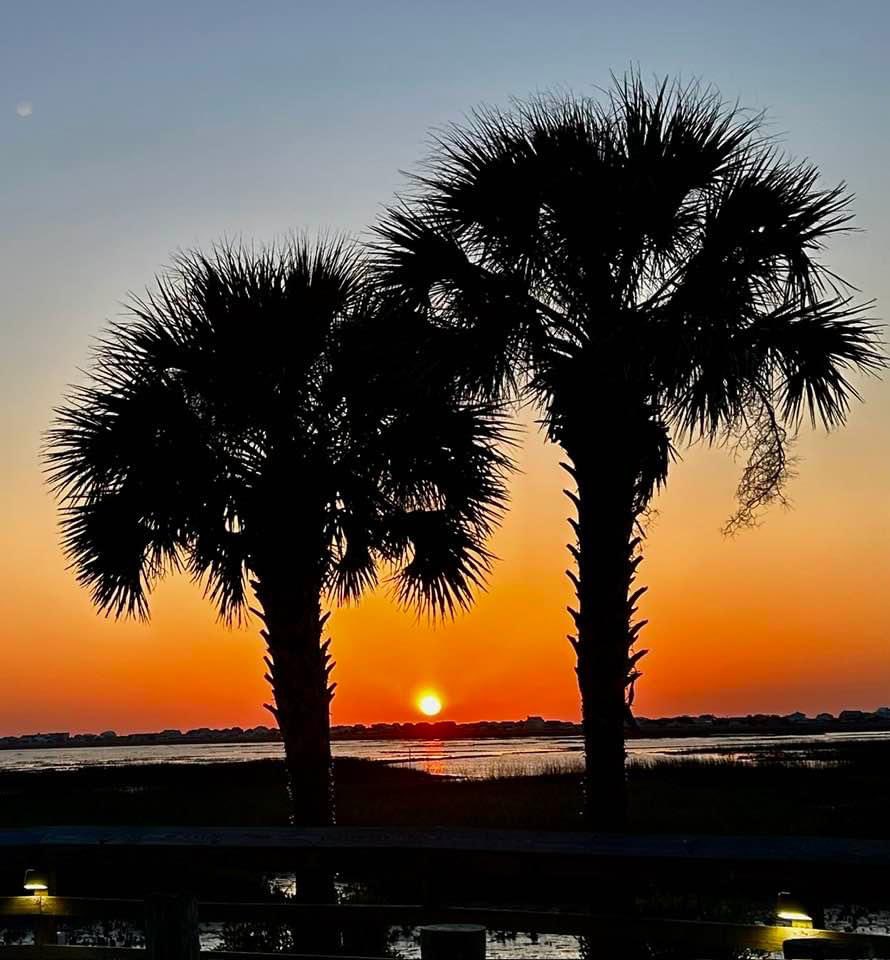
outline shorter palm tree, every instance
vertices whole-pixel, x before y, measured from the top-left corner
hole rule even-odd
[[[179,257],[150,293],[131,301],[126,319],[111,326],[95,352],[89,384],[72,390],[48,434],[48,477],[60,500],[64,549],[98,608],[114,616],[148,617],[151,588],[166,574],[182,570],[201,583],[225,622],[243,618],[254,594],[267,650],[268,678],[284,743],[295,824],[328,825],[333,819],[329,705],[334,689],[323,605],[357,599],[389,568],[399,599],[441,616],[468,605],[490,566],[486,540],[505,501],[504,423],[489,405],[459,403],[445,371],[427,358],[422,325],[374,301],[353,248],[341,242],[295,242],[256,253],[230,245]]]

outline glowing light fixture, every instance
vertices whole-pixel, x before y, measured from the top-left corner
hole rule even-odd
[[[47,874],[39,870],[30,868],[26,870],[23,885],[25,890],[36,896],[42,896],[47,894],[49,885]]]
[[[802,902],[788,892],[780,892],[778,896],[777,909],[777,918],[793,928],[813,928],[813,919]]]

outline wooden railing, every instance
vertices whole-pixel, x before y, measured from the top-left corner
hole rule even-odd
[[[37,942],[31,946],[0,946],[0,957],[131,958],[182,960],[197,955],[197,922],[286,924],[297,930],[309,922],[342,930],[378,925],[476,924],[492,930],[583,935],[610,946],[641,943],[688,948],[698,956],[753,949],[799,957],[890,957],[890,936],[845,933],[823,929],[682,919],[622,912],[602,917],[588,911],[461,906],[448,899],[454,890],[436,883],[442,878],[490,877],[492,884],[526,878],[537,892],[549,882],[569,884],[596,904],[603,890],[650,888],[674,892],[704,890],[771,897],[781,890],[793,890],[812,904],[890,901],[890,843],[859,840],[685,836],[622,836],[514,831],[350,829],[193,829],[56,827],[0,831],[0,863],[7,877],[35,866],[72,884],[79,864],[100,865],[123,894],[129,878],[151,869],[154,876],[175,873],[182,862],[209,872],[222,867],[261,871],[305,869],[338,871],[346,875],[411,877],[424,902],[401,904],[337,904],[196,902],[172,881],[170,893],[138,899],[101,899],[63,896],[51,887],[47,895],[0,897],[0,927],[4,917],[33,924]],[[106,947],[59,946],[52,942],[59,921],[126,920],[146,931],[147,950]],[[221,960],[256,960],[273,954],[213,952]]]

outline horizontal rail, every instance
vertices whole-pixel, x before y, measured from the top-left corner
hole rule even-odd
[[[140,852],[185,850],[191,853],[222,851],[299,852],[323,852],[333,856],[352,851],[375,853],[386,852],[519,854],[532,857],[574,857],[636,860],[697,861],[725,861],[780,864],[788,861],[811,865],[890,868],[890,840],[807,837],[763,837],[708,835],[631,835],[479,829],[395,829],[375,827],[281,828],[199,828],[51,826],[0,830],[0,851],[36,848],[90,852]]]
[[[22,917],[37,918],[44,917],[61,918],[134,920],[143,921],[145,917],[145,903],[141,900],[128,899],[67,897],[51,896],[39,897],[30,896],[0,897],[0,917]]]
[[[546,832],[517,830],[345,828],[145,828],[123,827],[103,828],[59,826],[0,830],[0,852],[40,849],[62,852],[141,854],[182,851],[191,854],[223,852],[231,855],[245,852],[269,855],[303,853],[323,854],[335,858],[345,853],[489,854],[521,855],[526,857],[617,860],[655,862],[728,862],[780,866],[787,862],[811,866],[890,869],[890,840],[852,839],[813,837],[768,837],[689,835],[612,835],[575,832]]]
[[[279,952],[271,953],[237,952],[215,951],[202,951],[200,955],[219,960],[279,960],[289,957],[293,960],[380,960],[379,954],[377,957],[337,954],[332,955],[326,954],[283,953]]]
[[[95,946],[22,945],[18,946],[0,946],[0,957],[4,960],[50,960],[98,960],[138,960],[145,957],[147,951],[135,948],[103,947]]]
[[[554,833],[509,830],[346,828],[228,828],[40,827],[0,831],[0,857],[24,863],[32,858],[59,865],[85,858],[124,865],[139,862],[167,865],[178,860],[243,869],[272,870],[322,864],[340,870],[373,870],[376,874],[397,873],[447,877],[449,872],[529,875],[538,878],[602,878],[610,883],[617,876],[668,878],[673,887],[702,885],[714,879],[739,886],[769,882],[773,889],[801,888],[844,897],[883,890],[890,867],[890,840],[876,840],[791,837],[751,837],[651,835],[604,835],[578,832]]]
[[[44,946],[25,945],[23,946],[0,946],[0,959],[5,960],[140,960],[144,960],[146,953],[144,949],[105,947],[48,945]],[[293,960],[380,960],[376,957],[321,954],[298,954],[210,951],[201,951],[200,955],[217,960],[280,960],[284,957],[289,957]]]

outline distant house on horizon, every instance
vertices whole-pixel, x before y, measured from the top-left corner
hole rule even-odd
[[[837,718],[842,722],[854,722],[868,719],[872,715],[860,710],[842,710]]]

